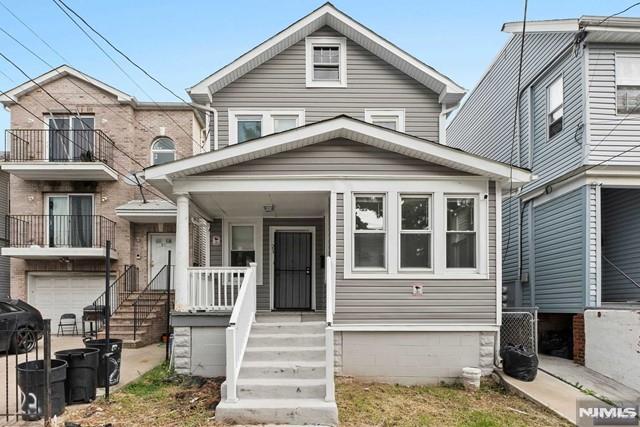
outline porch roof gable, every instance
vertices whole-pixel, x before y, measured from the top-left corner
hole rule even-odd
[[[144,172],[145,179],[149,181],[158,180],[164,181],[195,175],[229,166],[322,142],[338,138],[344,138],[408,156],[477,175],[486,176],[501,182],[512,181],[515,188],[531,181],[532,177],[530,171],[427,140],[371,124],[346,116],[339,116],[334,118],[263,137],[215,151],[200,154],[168,163],[146,168]]]

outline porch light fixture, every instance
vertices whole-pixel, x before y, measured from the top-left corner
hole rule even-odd
[[[265,213],[270,213],[274,211],[274,206],[273,204],[263,205],[263,209]]]

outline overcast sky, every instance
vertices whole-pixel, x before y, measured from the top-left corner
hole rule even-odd
[[[91,0],[64,0],[115,44],[175,92],[186,97],[184,89],[195,83],[321,5],[319,1],[295,0],[245,1]],[[503,22],[521,20],[523,4],[521,0],[461,1],[428,0],[381,2],[369,0],[335,0],[334,5],[352,17],[468,89],[472,89],[507,39],[500,29]],[[68,60],[69,65],[118,88],[142,100],[150,100],[110,60],[93,45],[50,0],[0,0]],[[608,15],[623,10],[633,2],[627,0],[529,0],[529,19],[573,18],[582,15]],[[0,5],[0,27],[21,41],[55,67],[64,61],[42,43]],[[48,67],[0,32],[0,52],[8,56],[33,77],[48,71]],[[115,52],[111,53],[155,101],[177,101],[173,96],[127,64]],[[25,81],[26,77],[0,57],[0,90],[7,90]],[[0,131],[8,127],[9,113],[0,109]],[[640,6],[626,14],[640,16]]]

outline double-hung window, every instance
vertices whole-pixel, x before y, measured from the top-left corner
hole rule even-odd
[[[346,60],[346,38],[342,37],[306,37],[306,87],[346,87],[347,83]]]
[[[402,195],[400,198],[400,268],[409,270],[418,269],[431,269],[432,265],[431,244],[432,246],[431,204],[431,200],[430,196],[424,195]]]
[[[635,114],[640,113],[640,56],[628,54],[616,54],[615,70],[616,78],[616,88],[617,92],[616,99],[617,114]]]
[[[475,269],[477,266],[477,251],[476,210],[476,199],[473,197],[452,197],[448,196],[446,199],[446,267],[453,269]]]
[[[261,111],[238,109],[229,109],[229,145],[241,143],[264,136],[289,130],[304,125],[305,116],[303,110],[288,110],[270,111],[272,110]]]
[[[353,236],[353,268],[364,270],[384,270],[386,267],[386,238],[387,230],[385,214],[386,204],[385,202],[386,198],[384,194],[356,194],[354,197],[353,225],[354,223]]]
[[[563,86],[563,78],[561,75],[547,87],[547,129],[548,139],[550,139],[562,131],[563,127],[563,103],[564,99]]]
[[[365,121],[369,123],[389,129],[401,132],[405,132],[405,114],[404,110],[395,110],[373,109],[365,109]]]
[[[255,253],[254,225],[231,225],[231,237],[230,258],[231,266],[237,266],[242,267],[249,266],[249,263],[255,262],[256,258]]]

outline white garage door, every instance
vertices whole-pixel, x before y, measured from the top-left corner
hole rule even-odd
[[[83,308],[93,302],[105,290],[105,282],[104,275],[96,274],[80,274],[69,273],[48,275],[33,274],[29,275],[28,302],[39,310],[44,318],[50,318],[52,330],[56,328],[61,315],[65,313],[75,313],[80,324]]]

